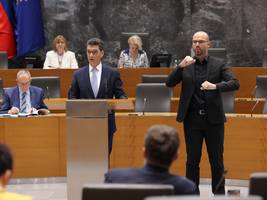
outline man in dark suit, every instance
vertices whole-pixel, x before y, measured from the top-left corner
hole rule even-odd
[[[154,125],[148,129],[145,140],[144,151],[144,155],[146,162],[145,166],[142,168],[116,169],[111,170],[105,174],[105,183],[137,183],[160,184],[168,184],[173,185],[175,190],[175,194],[179,195],[192,194],[196,194],[197,188],[195,184],[187,178],[180,176],[173,175],[169,171],[171,164],[177,159],[178,155],[178,151],[180,143],[177,131],[173,128],[165,125]]]
[[[212,192],[215,194],[225,194],[224,181],[223,147],[224,143],[224,126],[225,118],[221,96],[221,92],[231,91],[239,88],[239,82],[230,71],[229,67],[225,64],[223,60],[208,56],[208,49],[210,45],[208,33],[200,31],[193,35],[192,45],[195,55],[195,57],[186,56],[181,62],[173,71],[169,76],[166,83],[167,86],[172,87],[181,82],[182,82],[182,87],[179,108],[176,121],[184,123],[184,131],[187,155],[186,170],[186,176],[195,182],[198,187],[199,183],[199,165],[201,158],[203,139],[205,139],[211,167],[212,177]]]
[[[103,64],[101,61],[104,54],[103,45],[103,41],[97,38],[93,38],[87,41],[87,55],[89,64],[83,67],[75,72],[73,78],[69,92],[69,99],[113,99],[114,97],[118,99],[123,99],[128,98],[123,90],[119,72],[106,64]],[[116,131],[115,116],[114,112],[110,112],[108,116],[108,129],[109,149],[109,153],[111,152],[113,135]]]
[[[32,86],[30,85],[31,81],[31,75],[29,71],[27,70],[20,70],[17,74],[17,86],[15,87],[4,89],[3,96],[3,103],[1,107],[1,113],[17,114],[18,113],[31,113],[39,109],[47,109],[47,107],[44,103],[43,101],[44,97],[44,93],[42,89],[38,87]]]

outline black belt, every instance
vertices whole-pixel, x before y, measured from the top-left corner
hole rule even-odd
[[[192,109],[194,110],[189,110],[189,114],[191,111],[191,113],[195,113],[202,116],[207,114],[207,113],[206,109]]]
[[[198,112],[199,115],[206,115],[207,113],[205,109],[199,109]]]

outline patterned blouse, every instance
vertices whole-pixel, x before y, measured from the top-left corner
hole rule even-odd
[[[118,63],[118,67],[123,68],[134,68],[145,67],[149,67],[149,65],[147,55],[145,51],[144,50],[140,50],[138,51],[138,55],[135,61],[134,62],[129,52],[129,49],[128,49],[121,51],[120,57]]]

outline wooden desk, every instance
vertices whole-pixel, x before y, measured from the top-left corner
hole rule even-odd
[[[256,105],[255,110],[254,108],[253,114],[261,114],[263,110],[264,102],[265,104],[265,99],[260,99],[242,98],[236,98],[235,101],[235,113],[239,113],[250,114],[254,105]],[[44,101],[50,110],[54,113],[65,113],[66,109],[66,98],[51,98],[49,99],[45,99],[45,101]],[[175,112],[178,110],[179,102],[179,98],[172,98],[171,105],[171,112]],[[125,102],[129,101],[133,101],[133,103],[135,102],[135,98],[130,98]],[[125,112],[134,111],[134,108],[133,108],[130,110],[125,109]]]
[[[248,98],[254,95],[253,94],[254,88],[256,84],[256,75],[267,75],[267,68],[261,67],[232,67],[233,72],[239,80],[241,86],[239,90],[237,91],[236,96],[238,98]],[[123,83],[123,86],[127,95],[130,97],[135,97],[135,93],[136,85],[141,82],[141,78],[143,74],[168,74],[174,69],[168,68],[143,68],[145,69],[139,68],[141,69],[119,69]],[[31,69],[30,71],[32,76],[60,76],[61,92],[61,96],[65,98],[67,97],[68,89],[69,89],[74,71],[73,69],[51,69],[47,70],[39,69]],[[1,68],[0,72],[0,76],[3,80],[4,87],[10,87],[16,85],[16,74],[18,70],[14,69],[2,70]],[[179,97],[180,91],[180,84],[174,90],[174,97]]]
[[[14,177],[35,177],[58,176],[66,176],[65,170],[66,166],[62,166],[63,158],[65,162],[66,151],[62,152],[62,141],[64,141],[64,147],[66,142],[66,124],[65,115],[54,115],[50,116],[31,117],[13,118],[0,118],[0,141],[9,145],[11,148],[14,155]]]
[[[35,177],[58,176],[66,176],[66,119],[64,114],[56,114],[49,116],[32,117],[24,118],[0,118],[0,141],[10,145],[13,151],[15,159],[14,174],[15,177]],[[267,171],[267,115],[256,115],[252,118],[248,115],[240,114],[238,115],[228,115],[225,130],[225,167],[228,171],[227,178],[240,179],[248,179],[251,172],[260,171]],[[120,167],[139,167],[143,165],[143,155],[142,151],[144,136],[148,127],[154,124],[165,124],[173,126],[178,129],[181,141],[181,145],[179,159],[173,165],[172,170],[174,173],[185,174],[185,162],[186,158],[182,124],[175,122],[176,113],[156,113],[144,116],[130,116],[126,113],[116,113],[116,120],[118,130],[114,137],[113,151],[111,156],[110,163],[111,168]],[[204,149],[201,165],[201,177],[210,177],[210,171],[206,152]],[[90,128],[88,128],[88,134],[90,134]]]

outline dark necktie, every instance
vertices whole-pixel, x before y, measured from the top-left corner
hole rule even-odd
[[[20,111],[22,113],[26,113],[27,109],[26,111],[27,107],[26,98],[27,93],[25,92],[22,93],[22,98],[21,102]]]

